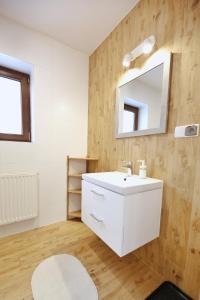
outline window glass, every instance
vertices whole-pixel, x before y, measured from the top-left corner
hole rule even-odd
[[[15,70],[0,66],[0,140],[12,141],[31,142],[31,136],[30,99],[30,75]]]
[[[135,115],[134,113],[130,111],[124,110],[123,121],[123,132],[132,132],[134,128],[134,123]]]
[[[21,84],[19,81],[13,80],[8,78],[0,77],[0,131],[1,133],[10,134],[22,134],[22,110],[21,105],[22,107],[21,100]]]

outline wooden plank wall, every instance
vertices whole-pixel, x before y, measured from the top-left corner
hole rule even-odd
[[[138,255],[152,267],[164,275],[166,280],[171,280],[195,299],[200,299],[200,138],[174,139],[174,129],[176,125],[195,123],[200,123],[200,1],[196,0],[142,0],[122,21],[108,37],[90,57],[89,113],[88,146],[88,155],[99,157],[98,167],[94,171],[116,170],[121,160],[132,160],[135,164],[135,173],[138,173],[137,159],[145,159],[147,163],[149,176],[164,179],[164,192],[160,238],[143,247],[137,251]],[[115,139],[114,135],[115,129],[115,89],[121,76],[125,73],[121,63],[123,55],[130,51],[151,34],[155,34],[157,50],[161,48],[168,48],[173,54],[173,61],[169,109],[168,134],[120,139]],[[136,65],[142,65],[144,57],[137,59]]]

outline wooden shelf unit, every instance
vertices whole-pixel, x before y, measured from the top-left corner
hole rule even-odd
[[[76,160],[91,161],[97,161],[98,159],[97,158],[85,157],[68,157],[70,161],[71,160]]]
[[[81,178],[82,176],[82,174],[70,174],[67,176],[74,178]]]
[[[81,185],[82,173],[88,173],[88,166],[90,162],[94,162],[99,160],[97,158],[87,157],[79,157],[67,156],[67,219],[81,219],[81,211],[80,209],[75,211],[70,211],[70,204],[75,200],[71,197],[79,197],[80,199],[80,207],[81,205]],[[78,167],[76,166],[75,170],[71,171],[73,164],[77,164],[77,166],[80,162],[80,168],[81,169],[77,170]],[[77,187],[71,187],[72,181],[75,181]],[[84,172],[83,169],[83,162],[85,162],[84,167]],[[82,162],[82,167],[81,165]]]
[[[72,218],[76,218],[81,219],[81,210],[78,211],[70,212],[70,217]]]
[[[76,189],[72,190],[68,190],[68,193],[75,194],[81,194],[81,190],[77,189],[75,190]]]

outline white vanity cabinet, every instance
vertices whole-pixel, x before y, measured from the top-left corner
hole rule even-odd
[[[160,188],[158,184],[154,190],[151,183],[151,190],[123,195],[101,186],[87,181],[87,174],[85,174],[85,178],[82,182],[82,221],[106,243],[111,248],[120,256],[123,256],[143,245],[158,237],[160,229],[160,221],[162,198],[162,181],[160,181]]]

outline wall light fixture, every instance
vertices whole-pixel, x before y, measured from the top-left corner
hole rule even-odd
[[[143,54],[147,54],[151,52],[155,44],[156,40],[154,35],[151,35],[140,44],[134,49],[130,52],[125,55],[122,63],[124,67],[129,67],[131,62],[132,61],[136,59],[138,57]]]

